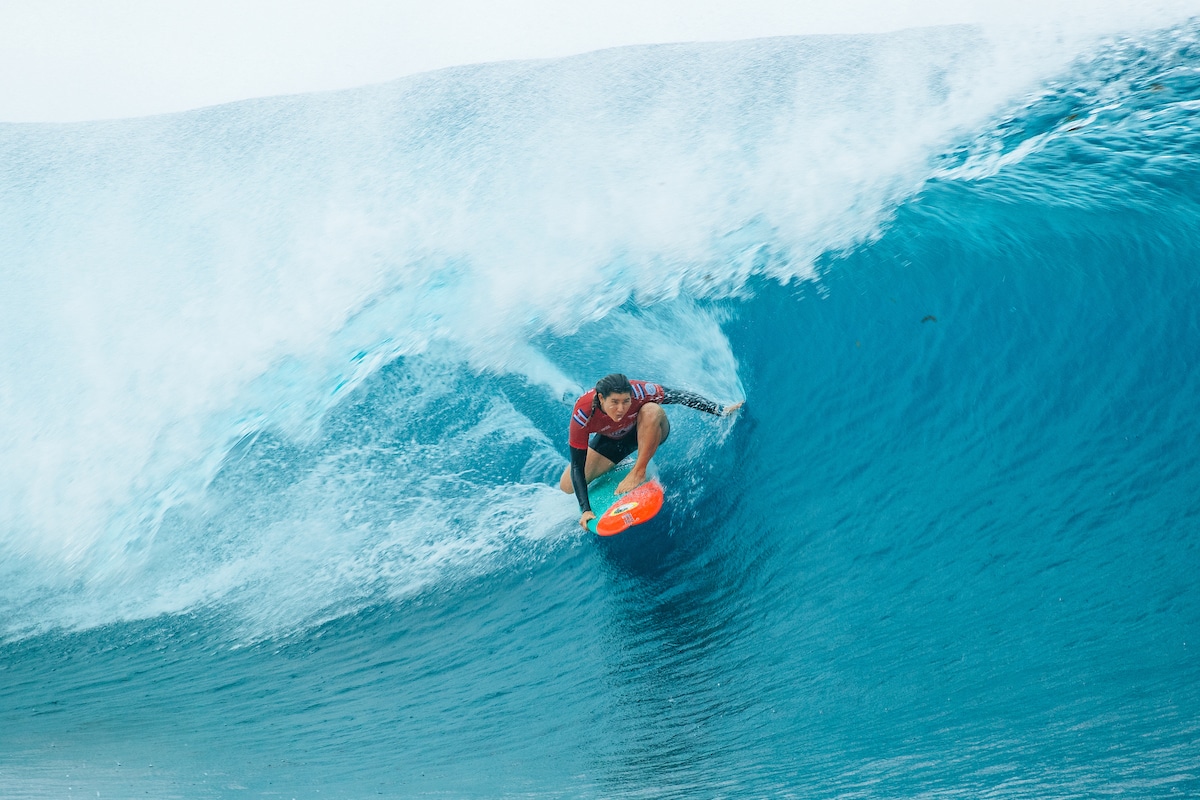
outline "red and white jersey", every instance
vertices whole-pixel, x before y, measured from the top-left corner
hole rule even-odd
[[[635,428],[639,410],[647,403],[664,403],[665,392],[662,386],[647,382],[630,379],[632,401],[629,409],[621,420],[613,420],[597,406],[592,410],[596,394],[594,389],[590,390],[578,399],[574,407],[569,425],[569,446],[576,449],[587,449],[590,434],[598,433],[611,438],[618,439],[627,435]]]

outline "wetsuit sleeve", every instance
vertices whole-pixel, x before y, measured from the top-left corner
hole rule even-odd
[[[571,459],[571,480],[575,494],[580,506],[581,513],[591,511],[590,502],[588,497],[585,470],[587,450],[570,447]]]
[[[700,395],[689,391],[672,389],[662,387],[664,396],[662,402],[664,404],[680,404],[716,415],[720,415],[723,410],[723,406],[707,399]]]

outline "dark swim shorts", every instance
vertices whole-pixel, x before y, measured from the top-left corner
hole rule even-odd
[[[620,462],[629,455],[637,450],[637,438],[636,429],[620,439],[611,438],[598,433],[591,436],[589,443],[589,447],[615,464]]]

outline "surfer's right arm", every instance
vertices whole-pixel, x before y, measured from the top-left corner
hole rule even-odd
[[[595,392],[591,391],[579,397],[574,406],[568,430],[568,441],[570,456],[570,484],[579,504],[581,511],[580,525],[586,529],[588,520],[595,518],[590,506],[586,473],[589,438],[589,424],[595,409]],[[562,488],[566,490],[565,484]]]
[[[571,482],[582,513],[580,520],[581,527],[586,527],[587,521],[596,517],[591,509],[587,489],[587,483],[585,475],[585,469],[588,450],[570,447],[571,461],[570,469],[571,475]]]

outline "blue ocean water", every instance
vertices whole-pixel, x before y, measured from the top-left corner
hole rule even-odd
[[[0,795],[7,797],[568,797],[1139,798],[1200,796],[1200,371],[1200,27],[1189,25],[1112,38],[1040,59],[969,29],[618,49],[570,59],[458,68],[355,91],[248,102],[158,118],[87,124],[0,126],[0,510]],[[673,435],[656,458],[669,499],[657,520],[607,541],[580,532],[574,500],[553,487],[565,463],[567,417],[576,392],[614,369],[748,405],[736,419],[671,408]]]

